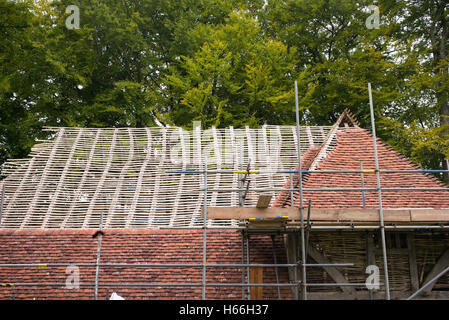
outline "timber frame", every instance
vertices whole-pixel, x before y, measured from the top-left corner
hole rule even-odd
[[[265,126],[260,129],[212,129],[206,133],[197,128],[192,133],[193,139],[187,138],[182,128],[127,128],[105,129],[47,128],[54,133],[54,141],[35,146],[32,158],[6,162],[1,172],[7,177],[1,181],[0,229],[90,228],[99,230],[95,284],[95,299],[98,291],[102,228],[171,228],[202,229],[202,299],[206,299],[206,288],[223,284],[206,284],[207,229],[214,228],[240,229],[242,233],[242,264],[232,264],[242,270],[242,283],[229,283],[225,285],[242,286],[242,299],[246,285],[248,298],[263,298],[263,266],[250,263],[250,238],[254,235],[272,236],[274,264],[267,264],[275,269],[277,283],[267,285],[279,288],[277,298],[281,299],[276,248],[274,244],[276,235],[284,236],[289,279],[293,297],[340,299],[375,299],[381,296],[403,298],[419,289],[423,297],[448,298],[449,280],[447,275],[438,279],[449,263],[449,208],[415,209],[409,208],[387,208],[383,206],[381,190],[396,189],[395,187],[381,189],[373,110],[371,101],[372,136],[376,169],[364,171],[376,174],[377,188],[367,188],[363,187],[354,189],[362,192],[363,208],[311,208],[310,200],[305,224],[303,200],[302,173],[319,171],[316,166],[336,147],[338,129],[351,127],[358,132],[358,124],[346,110],[332,127],[299,127],[298,104],[296,127]],[[270,169],[270,158],[255,158],[254,133],[261,136],[261,151],[269,154],[267,129],[281,147],[276,149],[271,160],[279,166],[275,169]],[[270,200],[256,201],[260,191],[290,193],[290,208],[268,207]],[[367,290],[365,268],[374,264],[384,276],[385,287]],[[365,194],[367,190],[378,192],[378,209],[365,209]],[[179,144],[181,162],[174,165],[169,152]],[[221,134],[229,136],[230,148],[223,151],[219,144]],[[304,188],[309,191],[347,191],[355,188]],[[447,186],[398,189],[403,190],[449,190]],[[309,151],[315,153],[303,172],[301,157],[307,158]],[[282,174],[290,174],[290,189],[286,189]],[[299,210],[295,206],[293,193],[299,191]],[[299,187],[293,186],[292,173],[297,173]],[[417,170],[409,170],[426,174],[440,170]],[[267,176],[249,176],[253,173],[263,173],[265,167]],[[252,194],[248,193],[250,181],[255,187]],[[213,157],[207,151],[210,146],[214,150]],[[226,164],[226,151],[232,162]],[[203,175],[203,179],[196,177],[191,173]],[[190,151],[194,161],[189,164]],[[280,206],[288,206],[288,202],[282,202]],[[231,196],[221,196],[227,191]]]
[[[308,235],[306,239],[307,255],[306,261],[301,261],[300,256],[301,240],[298,223],[298,208],[267,208],[263,209],[252,207],[229,208],[223,207],[209,207],[208,217],[214,219],[240,219],[246,237],[253,235],[283,235],[288,264],[321,264],[323,268],[309,268],[307,277],[313,283],[326,283],[330,286],[324,290],[309,288],[309,299],[377,299],[384,296],[383,288],[368,290],[362,286],[352,286],[351,283],[364,283],[367,277],[366,267],[370,265],[379,266],[379,271],[383,274],[379,227],[376,225],[379,210],[369,209],[336,209],[316,208],[310,210],[310,220],[305,227]],[[449,209],[384,209],[384,215],[388,249],[392,299],[405,299],[432,280],[438,274],[449,265]],[[428,285],[421,294],[420,298],[437,299],[449,299],[449,275]],[[288,267],[289,283],[301,283],[301,273],[299,268]],[[293,300],[301,297],[301,285],[291,288]],[[353,267],[345,267],[331,266],[336,263],[354,263]],[[260,290],[251,292],[257,297],[263,295]],[[332,283],[339,284],[331,287]]]
[[[370,275],[366,273],[366,267],[370,265],[376,265],[380,267],[380,273],[383,274],[382,265],[382,253],[379,247],[379,231],[368,230],[342,231],[322,230],[311,234],[308,246],[306,263],[311,264],[354,263],[354,267],[338,267],[328,266],[321,268],[309,268],[307,276],[310,283],[322,282],[344,284],[319,290],[314,288],[309,288],[308,298],[313,300],[317,299],[357,300],[382,299],[385,293],[381,286],[376,290],[368,290],[360,286],[356,287],[348,285],[352,282],[361,283]],[[449,265],[449,231],[434,231],[430,232],[416,229],[407,231],[387,231],[387,236],[391,239],[398,239],[392,242],[388,252],[391,283],[391,299],[405,299],[424,286],[440,272]],[[299,231],[281,231],[284,237],[285,250],[288,264],[295,263],[301,265],[300,257],[301,239]],[[433,283],[424,290],[418,298],[429,299],[449,299],[449,275],[441,278]],[[301,273],[299,268],[288,267],[289,283],[295,283],[301,282]],[[301,286],[292,289],[292,298],[298,300],[301,296]],[[248,234],[271,234],[266,230],[256,230],[249,228]],[[429,252],[429,246],[436,248]]]

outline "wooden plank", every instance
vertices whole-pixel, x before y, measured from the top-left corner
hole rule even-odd
[[[366,235],[366,261],[368,266],[377,264],[376,263],[375,253],[374,234],[371,232],[367,232]],[[374,293],[373,289],[369,289],[369,294],[370,300],[374,299]]]
[[[262,218],[266,219],[275,218],[281,216],[287,216],[291,220],[299,220],[299,212],[298,208],[267,208],[263,209],[254,207],[245,207],[241,208],[235,207],[208,207],[208,218],[213,219],[239,219]],[[376,209],[342,209],[320,208],[311,208],[311,221],[331,221],[335,222],[344,221],[375,222],[379,222],[379,211]],[[411,222],[410,213],[410,209],[388,209],[383,211],[384,215],[384,221],[389,222]],[[449,210],[445,210],[447,211],[449,216]]]
[[[343,220],[354,221],[379,221],[379,210],[375,209],[337,209],[338,215],[338,220],[343,221]],[[405,209],[403,210],[397,209],[399,210],[383,210],[384,220],[386,222],[392,221],[393,222],[410,222],[410,210]]]
[[[277,208],[269,208],[261,209],[253,207],[208,207],[208,219],[239,219],[262,218],[273,218],[280,215],[285,215],[289,216],[298,215],[298,209],[292,208],[279,209]]]
[[[263,282],[263,268],[261,267],[250,267],[250,283],[255,284],[262,284]],[[252,287],[254,286],[250,287],[250,292],[251,300],[262,300],[263,298],[263,287]]]
[[[248,229],[270,229],[275,228],[277,229],[282,227],[286,225],[285,221],[279,220],[266,220],[254,221],[250,220],[248,224]]]
[[[409,261],[409,266],[411,283],[411,287],[412,291],[415,291],[419,289],[419,280],[418,269],[416,259],[416,252],[414,238],[414,234],[409,233],[411,234],[407,234],[407,242]]]
[[[339,221],[341,212],[338,211],[338,209],[322,209],[316,210],[318,209],[311,208],[311,212],[310,216],[312,221],[330,221],[328,220],[335,221]],[[295,220],[299,220],[300,218],[299,214],[299,210],[300,209],[296,208],[296,215]]]
[[[266,208],[269,206],[272,196],[270,195],[260,195],[258,199],[258,201],[256,207],[261,209]]]
[[[449,209],[412,209],[411,212],[411,221],[422,222],[426,221],[427,222],[440,222],[449,221]]]

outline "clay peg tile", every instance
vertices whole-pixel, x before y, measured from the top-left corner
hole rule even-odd
[[[404,156],[395,151],[378,138],[377,143],[381,176],[381,188],[436,188],[447,187],[448,190],[436,191],[429,190],[403,191],[382,190],[382,199],[384,208],[449,208],[449,191],[449,187],[431,174],[415,172],[411,173],[382,173],[382,170],[420,170],[421,168],[414,164]],[[375,170],[375,163],[371,131],[356,127],[339,127],[336,133],[337,144],[333,150],[322,160],[318,163],[315,170],[359,170],[362,162],[364,170]],[[313,207],[332,208],[363,208],[362,191],[304,191],[304,204],[311,198]],[[316,173],[303,176],[303,188],[360,188],[362,182],[360,173]],[[378,192],[374,190],[365,192],[366,208],[378,208]],[[365,188],[377,188],[375,173],[363,173]],[[287,206],[290,202],[288,193],[280,193],[274,206]],[[297,192],[295,192],[295,206],[299,206]]]
[[[301,160],[301,164],[302,170],[308,170],[316,156],[321,149],[318,147],[310,147],[302,157]],[[289,207],[291,204],[290,195],[290,191],[281,191],[277,197],[274,202],[273,207]],[[292,184],[295,188],[298,184],[298,176],[296,173],[293,177],[293,182]],[[287,189],[291,187],[290,177],[286,182],[283,187]],[[308,177],[308,173],[307,175],[303,175],[303,181],[306,181]],[[295,170],[298,170],[298,166],[296,166]]]
[[[201,230],[174,230],[140,229],[130,230],[105,229],[102,240],[101,263],[145,263],[164,264],[169,263],[202,264],[202,238],[203,234]],[[96,264],[98,238],[92,238],[93,230],[20,230],[12,231],[0,230],[0,264],[32,263],[37,264],[65,263],[70,264]],[[47,287],[45,283],[65,283],[67,278],[66,267],[4,267],[0,268],[0,299],[94,299],[94,287],[80,287],[80,289],[68,289],[64,287]],[[99,283],[194,283],[201,284],[203,269],[196,267],[169,268],[143,267],[111,267],[105,266],[100,268]],[[241,264],[241,235],[233,230],[209,230],[207,234],[207,262],[211,264]],[[109,295],[114,291],[126,299],[201,299],[201,287],[118,287],[110,286]],[[273,263],[271,238],[264,236],[253,236],[251,240],[251,263]],[[241,283],[241,268],[207,268],[207,283]],[[241,299],[241,287],[207,287],[207,299]],[[95,266],[80,266],[80,284],[95,283]],[[286,263],[285,248],[281,239],[276,240],[279,263]],[[264,270],[264,283],[276,283],[274,268]],[[277,291],[274,287],[264,289],[264,299],[277,299]],[[279,268],[280,283],[288,283],[288,271],[284,268]],[[281,287],[283,299],[291,299],[291,290],[287,287]],[[4,284],[17,284],[19,283],[39,283],[39,286],[4,286]],[[106,299],[106,288],[99,286],[99,299]]]

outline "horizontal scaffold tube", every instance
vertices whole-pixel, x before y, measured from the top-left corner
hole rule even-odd
[[[204,174],[205,172],[213,174],[293,174],[300,172],[297,170],[206,170],[208,171],[200,170],[166,170],[166,174]],[[373,170],[301,170],[301,173],[306,174],[319,173],[323,174],[338,173],[376,173],[376,170],[372,169]],[[449,172],[449,170],[435,170],[419,169],[417,170],[379,170],[379,173],[444,173]]]
[[[328,225],[329,226],[323,225],[313,225],[313,224],[309,227],[316,230],[323,229],[329,230],[330,229],[378,229],[381,227],[377,225],[346,225],[342,226]],[[387,225],[384,229],[449,229],[449,225]],[[166,229],[201,229],[204,227],[167,227]],[[244,226],[236,226],[234,227],[227,227],[227,229],[244,230],[248,228]],[[299,230],[300,227],[292,226],[286,226],[287,231],[289,229]],[[220,227],[208,227],[208,229],[220,229]]]
[[[378,225],[351,225],[337,226],[327,225],[329,226],[323,225],[311,225],[310,227],[311,229],[320,230],[320,229],[327,230],[333,229],[337,230],[344,229],[352,230],[357,229],[378,229],[382,228]],[[388,230],[405,229],[449,229],[449,225],[398,225],[390,226],[392,225],[387,225],[383,227]],[[289,226],[288,229],[298,229],[301,227],[295,227]]]
[[[98,264],[102,267],[153,267],[157,268],[170,267],[176,268],[177,267],[182,268],[189,267],[203,267],[203,264],[125,264],[127,263],[121,264],[101,263],[103,264]],[[32,267],[45,268],[56,267],[73,266],[75,265],[79,267],[93,267],[98,265],[96,264],[79,264],[71,263],[73,264],[61,263],[49,263],[47,264],[0,264],[0,268],[5,267]],[[205,267],[224,267],[228,268],[237,267],[295,267],[300,264],[256,264],[206,264]],[[336,264],[307,264],[307,266],[313,266],[322,267],[327,266],[342,267],[353,266],[353,263],[338,263]]]
[[[200,287],[204,285],[201,283],[99,283],[98,287]],[[207,283],[206,287],[295,287],[301,284],[301,280],[296,283],[227,283]],[[0,283],[0,286],[6,287],[35,286],[44,287],[48,286],[65,287],[67,283]],[[312,286],[316,287],[323,286],[355,286],[366,287],[366,283],[307,283],[306,286]],[[79,287],[94,287],[95,283],[80,283]],[[383,283],[372,284],[375,285],[383,285]]]
[[[358,187],[360,188],[303,188],[302,191],[378,191],[380,189],[375,188],[364,188]],[[413,188],[391,187],[379,188],[383,191],[449,191],[449,187],[445,188],[446,187],[436,188]],[[300,189],[296,188],[291,189],[289,188],[255,188],[247,190],[249,191],[257,192],[276,191],[297,191]],[[197,191],[218,192],[239,192],[246,191],[246,189],[233,188],[223,189],[211,189],[200,189]]]
[[[201,287],[204,285],[201,283],[99,283],[98,286],[101,287]],[[209,287],[295,287],[299,284],[265,283],[252,283],[248,284],[244,283],[207,283],[206,286]],[[8,287],[31,286],[37,286],[42,287],[49,286],[64,287],[68,284],[64,283],[0,283],[0,287]],[[79,286],[82,287],[95,287],[95,283],[80,283]]]

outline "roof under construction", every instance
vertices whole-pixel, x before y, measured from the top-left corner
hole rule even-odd
[[[2,173],[7,176],[1,183],[6,195],[1,219],[0,298],[19,299],[42,298],[61,299],[109,296],[108,289],[117,291],[127,299],[156,298],[192,298],[241,299],[299,299],[299,292],[303,298],[374,299],[382,296],[395,298],[414,297],[421,292],[447,298],[448,278],[444,275],[449,258],[447,227],[449,202],[449,187],[430,174],[436,170],[423,170],[379,140],[372,146],[376,134],[361,128],[348,112],[344,112],[332,127],[265,126],[259,129],[235,128],[186,131],[180,128],[100,129],[46,128],[55,134],[51,139],[35,147],[29,159],[13,160],[6,163]],[[383,291],[365,290],[366,265],[377,265],[384,278]],[[65,267],[80,265],[83,273],[83,288],[72,290],[64,287]],[[271,203],[260,201],[266,194],[275,195]],[[298,165],[297,144],[301,147],[301,171]],[[307,228],[303,220],[306,205],[308,209]],[[432,228],[432,234],[412,230]],[[244,188],[248,191],[241,209],[241,201]],[[301,144],[297,139],[296,130],[300,130]],[[95,233],[86,229],[100,227]],[[49,228],[73,230],[44,230]]]
[[[103,228],[169,228],[202,226],[202,213],[204,182],[202,175],[186,173],[204,170],[205,161],[210,172],[207,176],[208,207],[239,207],[239,176],[220,173],[226,170],[265,170],[264,174],[249,175],[247,179],[251,185],[244,203],[245,207],[255,207],[261,190],[268,189],[263,194],[273,195],[272,207],[288,207],[292,205],[291,196],[295,198],[295,207],[299,206],[298,192],[276,191],[291,186],[298,189],[298,175],[270,173],[297,168],[297,136],[295,126],[265,126],[257,129],[245,128],[238,129],[232,128],[202,130],[198,127],[191,131],[173,127],[135,128],[45,128],[53,133],[52,138],[34,147],[29,159],[11,160],[4,164],[2,174],[7,176],[1,182],[4,186],[5,194],[0,227],[16,229],[29,228],[99,228],[102,214]],[[311,171],[336,170],[340,173],[303,174],[304,201],[312,200],[314,208],[378,208],[378,201],[375,174],[366,174],[363,178],[365,191],[361,193],[361,174],[343,172],[361,166],[374,172],[374,157],[371,132],[361,128],[348,111],[344,112],[333,126],[302,126],[300,132],[303,169]],[[421,169],[378,139],[380,168],[401,171],[381,174],[384,208],[449,208],[449,188],[429,173],[409,172]],[[207,226],[238,226],[238,215],[234,218],[210,219]],[[314,192],[314,188],[337,188],[326,191]],[[415,190],[392,190],[401,187]],[[167,171],[177,171],[182,174],[171,174]],[[440,214],[430,220],[438,221]]]
[[[169,175],[166,170],[198,170],[203,168],[205,159],[210,170],[230,169],[234,170],[252,168],[293,169],[297,163],[296,136],[295,126],[266,126],[256,129],[247,127],[239,129],[231,128],[201,130],[197,128],[191,131],[175,127],[125,128],[44,128],[53,133],[52,138],[34,146],[29,158],[10,160],[3,165],[2,174],[7,177],[0,182],[6,189],[0,228],[98,228],[102,212],[104,228],[148,228],[198,226],[202,225],[201,215],[203,180],[199,175]],[[322,145],[324,141],[332,142],[328,135],[335,134],[335,127],[325,126],[307,126],[301,128],[301,153],[305,153],[310,147]],[[250,176],[251,188],[282,188],[287,177],[278,175]],[[219,190],[238,187],[237,175],[212,174],[208,175],[207,187]],[[208,206],[238,206],[238,192],[226,193],[217,191],[210,194]],[[236,221],[227,220],[223,221],[210,221],[209,225],[224,226],[236,225]],[[254,206],[257,200],[257,193],[248,193],[245,205]]]

